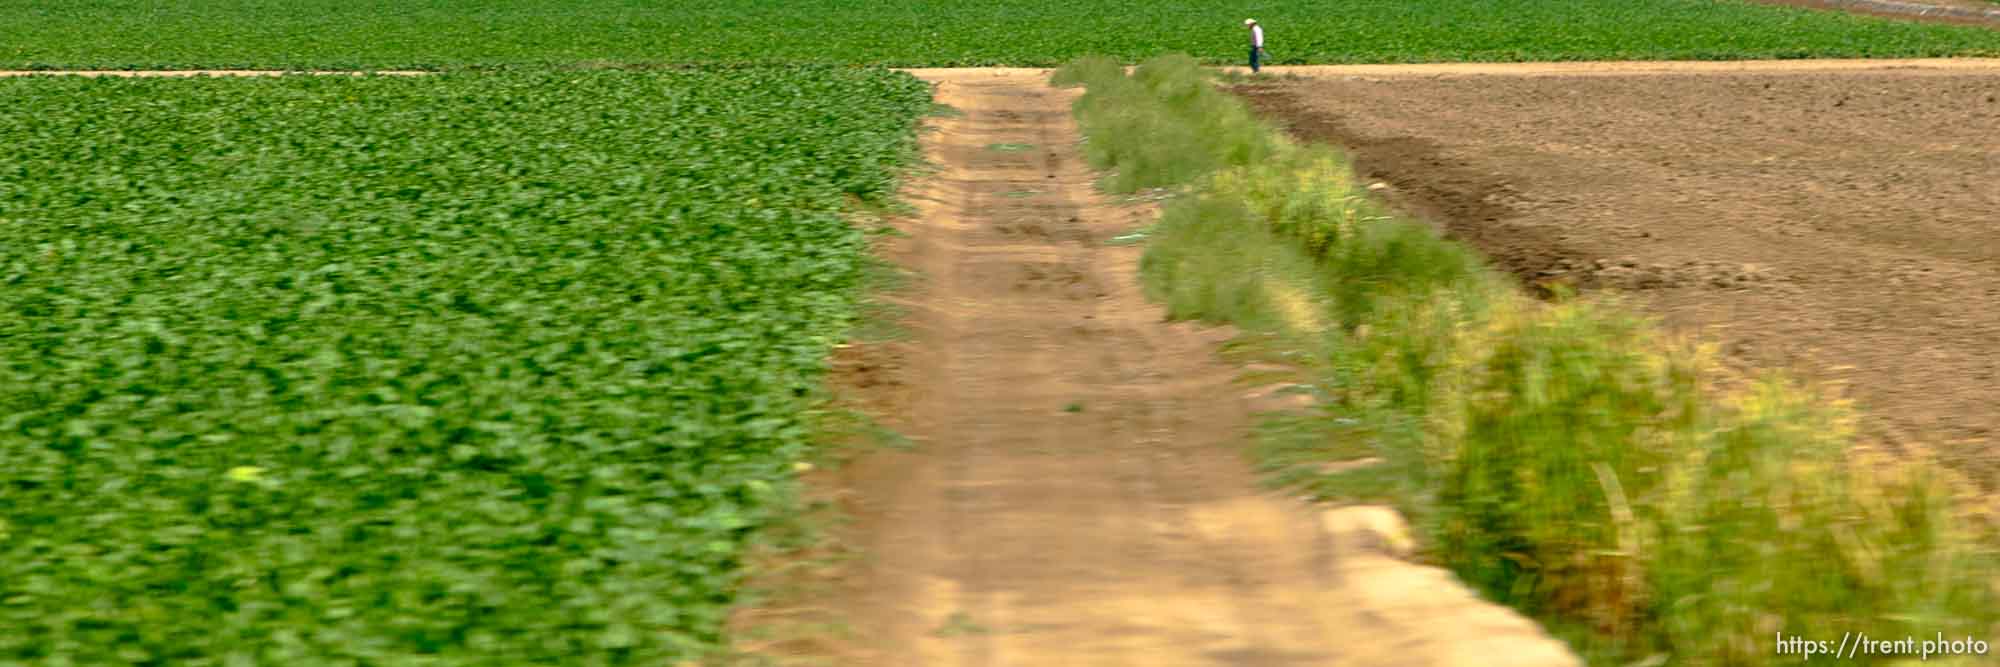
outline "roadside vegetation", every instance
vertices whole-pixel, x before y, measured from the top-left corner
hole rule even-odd
[[[1180,188],[1147,238],[1144,280],[1174,317],[1233,323],[1245,331],[1231,352],[1286,377],[1319,399],[1310,411],[1272,416],[1264,427],[1258,453],[1275,480],[1335,499],[1392,502],[1410,515],[1427,540],[1427,553],[1491,597],[1543,620],[1597,664],[1764,665],[1799,661],[1774,649],[1778,633],[1814,637],[1851,631],[1886,638],[1991,638],[2000,616],[1992,535],[1955,501],[1956,480],[1918,457],[1874,455],[1855,441],[1852,413],[1781,377],[1731,378],[1689,341],[1672,339],[1612,297],[1534,299],[1484,264],[1475,252],[1378,206],[1336,149],[1289,142],[1216,87],[1194,59],[1174,55],[1148,61],[1129,76],[1110,58],[1080,59],[1056,73],[1056,82],[1088,88],[1076,108],[1093,162],[1109,170],[1108,189]]]
[[[1278,64],[1484,61],[1669,60],[2000,55],[2000,31],[1971,26],[1921,24],[1728,0],[1310,0],[1262,5],[1253,11],[1190,0],[1164,0],[1139,6],[1106,0],[1054,3],[1035,0],[957,0],[864,4],[833,0],[624,2],[523,0],[249,0],[173,4],[138,0],[0,0],[0,68],[201,68],[438,69],[466,67],[801,64],[921,66],[1053,66],[1087,54],[1109,55],[1132,61],[1167,50],[1197,54],[1207,63],[1235,63],[1245,56],[1241,20],[1252,16],[1268,27],[1271,62]]]
[[[915,148],[914,121],[931,108],[928,87],[908,75],[876,70],[802,68],[727,72],[547,72],[395,77],[289,77],[254,80],[27,78],[1,80],[0,282],[0,598],[0,664],[221,664],[671,664],[713,649],[740,578],[743,553],[759,528],[791,512],[796,469],[809,453],[810,414],[829,349],[849,334],[866,271],[867,238],[846,219],[858,206],[881,205]]]
[[[300,0],[0,0],[0,69],[426,69],[438,76],[135,80],[0,78],[0,85],[0,584],[0,664],[345,665],[676,664],[717,651],[758,541],[797,516],[796,480],[831,427],[821,381],[829,350],[864,325],[869,243],[853,219],[885,210],[898,173],[915,158],[914,121],[934,109],[921,81],[864,66],[1054,65],[1091,52],[1132,60],[1169,49],[1234,63],[1243,52],[1242,18],[1207,4],[941,0],[913,3]],[[1486,590],[1632,655],[1764,656],[1770,627],[1989,631],[1992,572],[1921,465],[1844,463],[1846,418],[1777,381],[1716,401],[1700,391],[1707,365],[1611,305],[1529,302],[1465,250],[1372,208],[1335,152],[1285,143],[1179,59],[1154,62],[1129,80],[1108,59],[1080,62],[1064,75],[1093,88],[1084,115],[1114,188],[1190,187],[1159,231],[1146,272],[1177,315],[1244,323],[1242,354],[1286,359],[1331,409],[1271,422],[1265,445],[1280,478],[1338,496],[1394,499],[1422,519],[1438,552]],[[1895,22],[1721,0],[1305,0],[1260,10],[1277,63],[2000,55],[2000,31]],[[1353,474],[1318,475],[1319,463],[1363,456],[1387,462]]]

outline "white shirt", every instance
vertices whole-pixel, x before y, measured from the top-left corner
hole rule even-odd
[[[1253,47],[1261,48],[1264,43],[1264,37],[1261,25],[1254,25],[1251,27]]]

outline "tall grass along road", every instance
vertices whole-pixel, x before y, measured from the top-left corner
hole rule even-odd
[[[1256,120],[1240,102],[1216,90],[1191,58],[1163,58],[1128,76],[1108,58],[1079,61],[1060,74],[1090,89],[1078,108],[1093,162],[1113,169],[1112,189],[1184,187],[1150,235],[1144,266],[1148,288],[1177,317],[1231,322],[1245,328],[1236,353],[1286,370],[1319,408],[1273,417],[1264,424],[1259,454],[1275,480],[1333,498],[1391,500],[1414,516],[1436,558],[1487,594],[1551,623],[1598,664],[1755,665],[1795,662],[1798,654],[1777,654],[1772,638],[1851,630],[1879,637],[1988,637],[1999,630],[1993,537],[1965,520],[1942,471],[1922,461],[1869,458],[1854,451],[1849,415],[1778,378],[1717,385],[1720,378],[1704,352],[1660,335],[1652,324],[1611,300],[1532,300],[1469,249],[1379,207],[1337,151],[1289,142]]]

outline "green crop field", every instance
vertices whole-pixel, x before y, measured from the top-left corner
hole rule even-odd
[[[545,0],[240,0],[227,2],[165,3],[137,0],[0,0],[0,67],[29,68],[437,68],[558,64],[664,64],[836,63],[917,66],[1054,65],[1082,55],[1110,55],[1132,60],[1167,52],[1187,52],[1212,62],[1233,62],[1244,54],[1241,22],[1248,14],[1268,26],[1270,55],[1279,63],[1758,58],[2000,55],[2000,30],[1910,23],[1718,0],[1308,0],[1250,5],[1173,0],[1137,4],[1111,1],[955,0],[873,3],[854,0],[778,0],[755,2],[633,0],[564,2]]]
[[[0,90],[0,360],[0,664],[129,664],[184,665],[667,664],[717,641],[746,535],[780,511],[808,434],[801,420],[828,351],[851,324],[867,239],[842,217],[852,201],[880,199],[914,149],[914,119],[929,109],[928,88],[908,75],[866,70],[800,69],[725,73],[554,72],[232,80],[2,79]]]
[[[755,532],[788,513],[828,350],[854,326],[868,242],[848,214],[885,201],[915,152],[915,119],[930,109],[929,89],[911,76],[858,66],[1054,65],[1091,53],[1132,60],[1181,51],[1215,64],[1242,57],[1244,17],[1263,21],[1276,63],[1766,58],[2000,55],[2000,30],[1907,23],[1718,0],[1301,0],[1293,3],[772,0],[211,0],[0,0],[0,69],[428,69],[437,76],[131,80],[37,77],[0,79],[0,540],[0,665],[674,665],[717,648]]]

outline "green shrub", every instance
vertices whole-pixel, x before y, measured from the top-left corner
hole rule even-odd
[[[1488,271],[1477,254],[1462,245],[1442,242],[1434,230],[1391,217],[1360,188],[1343,158],[1336,151],[1318,146],[1300,148],[1281,144],[1274,157],[1245,164],[1242,168],[1217,172],[1204,184],[1203,192],[1247,206],[1253,222],[1294,242],[1324,266],[1328,279],[1320,282],[1341,323],[1351,328],[1363,324],[1373,315],[1378,303],[1399,301],[1438,289],[1455,289],[1462,286],[1483,290],[1494,288],[1499,278]],[[1207,87],[1208,106],[1241,106],[1231,98]],[[1266,134],[1271,130],[1251,118],[1231,121]]]
[[[1461,377],[1433,399],[1453,403],[1448,411],[1458,422],[1449,433],[1454,446],[1438,485],[1433,535],[1462,578],[1533,613],[1564,612],[1586,615],[1607,629],[1629,628],[1645,592],[1639,578],[1638,521],[1653,520],[1644,503],[1699,431],[1703,410],[1698,398],[1698,366],[1664,354],[1644,322],[1613,310],[1582,304],[1565,304],[1535,309],[1512,308],[1460,331],[1466,339],[1453,363]]]
[[[1208,87],[1195,60],[1182,56],[1154,59],[1137,67],[1130,78],[1112,60],[1086,59],[1057,70],[1053,80],[1060,85],[1086,85],[1087,91],[1076,103],[1077,116],[1084,125],[1102,130],[1092,132],[1085,145],[1085,155],[1094,165],[1112,170],[1104,185],[1109,191],[1127,193],[1141,189],[1181,184],[1220,168],[1250,164],[1272,157],[1284,143],[1253,120],[1249,111]]]
[[[1248,214],[1239,204],[1215,197],[1190,197],[1168,204],[1153,235],[1173,242],[1156,242],[1142,258],[1141,270],[1152,297],[1166,305],[1171,318],[1217,321],[1261,322],[1276,327],[1282,314],[1267,290],[1267,282],[1311,267],[1311,259],[1265,229],[1244,224]]]
[[[1815,401],[1780,381],[1768,380],[1718,402],[1715,422],[1657,500],[1659,520],[1648,540],[1646,567],[1658,591],[1651,612],[1660,623],[1659,644],[1683,654],[1709,656],[1715,664],[1766,664],[1770,662],[1768,638],[1781,629],[1791,632],[1823,627],[1849,627],[1877,638],[1991,636],[1996,618],[1992,544],[1969,532],[1936,468],[1900,460],[1846,454],[1853,437],[1852,415]]]

